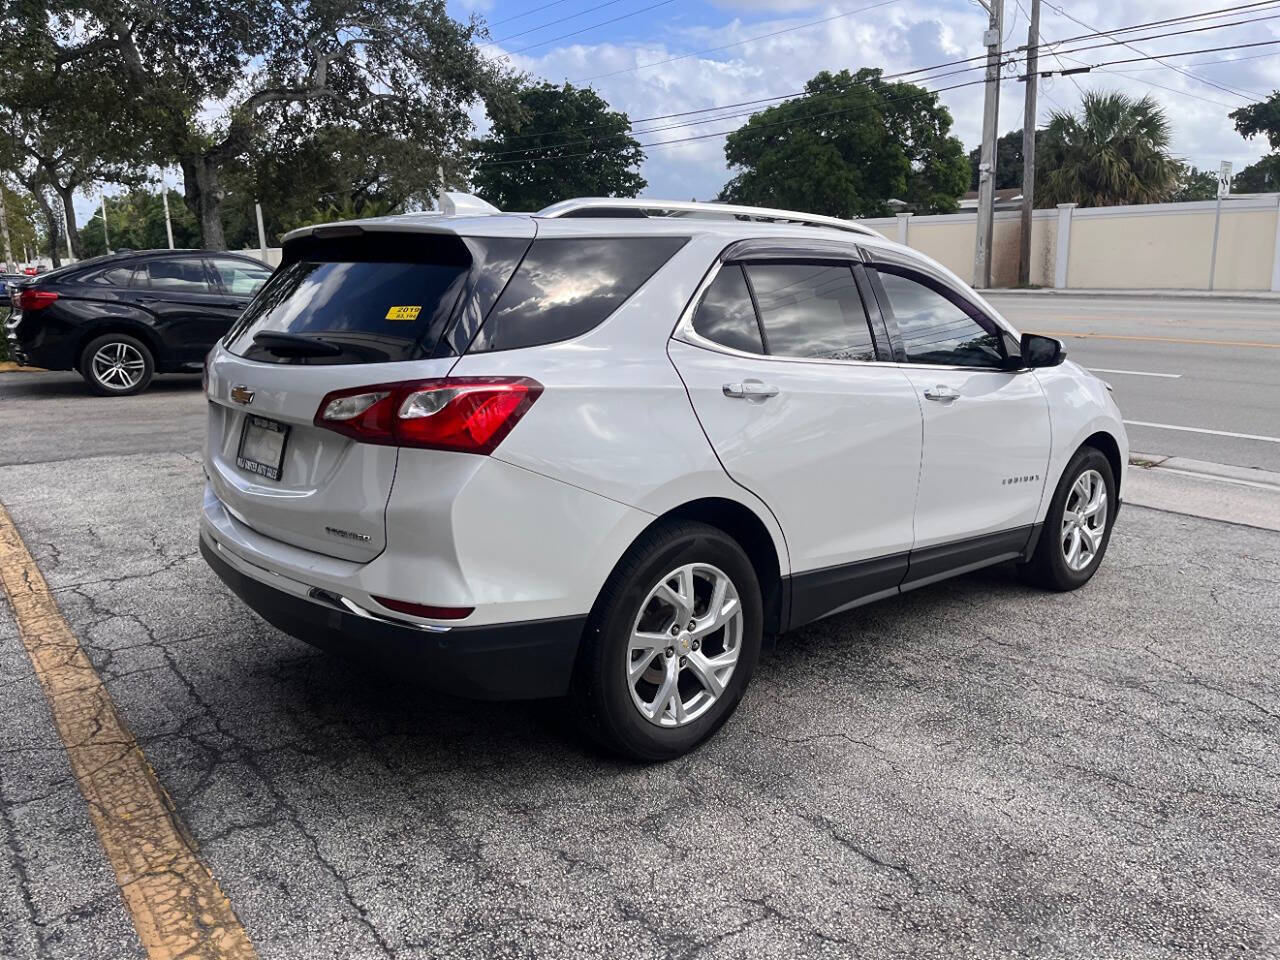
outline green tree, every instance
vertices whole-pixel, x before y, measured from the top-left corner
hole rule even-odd
[[[137,180],[132,171],[141,170],[148,158],[144,142],[145,111],[137,100],[122,96],[114,79],[85,58],[57,56],[47,47],[49,18],[35,15],[30,4],[8,4],[0,9],[0,60],[6,67],[0,74],[0,129],[6,133],[2,165],[21,177],[32,192],[37,181],[56,195],[49,207],[57,209],[58,230],[68,229],[76,256],[83,255],[75,246],[77,230],[74,196],[96,182]]]
[[[1137,100],[1124,94],[1088,92],[1083,97],[1080,116],[1064,112],[1053,113],[1037,152],[1035,203],[1039,207],[1071,202],[1084,207],[1165,202],[1177,191],[1181,166],[1169,151],[1170,126],[1162,110],[1150,95]]]
[[[1177,188],[1170,198],[1170,202],[1181,202],[1211,200],[1216,198],[1218,181],[1216,172],[1209,170],[1201,170],[1193,166],[1184,165],[1180,168]]]
[[[438,184],[437,166],[458,149],[472,125],[468,109],[479,100],[499,114],[512,86],[506,68],[482,56],[476,42],[480,22],[458,23],[448,15],[445,0],[311,0],[304,4],[250,0],[61,0],[57,16],[29,17],[41,31],[26,54],[46,64],[101,72],[118,82],[120,99],[142,104],[153,159],[162,166],[175,162],[183,172],[185,202],[199,221],[205,247],[226,247],[222,208],[227,170],[273,125],[294,117],[392,133],[423,146],[437,162],[420,165],[417,178],[425,191]]]
[[[113,250],[163,249],[168,247],[162,194],[158,190],[149,188],[135,188],[128,193],[107,197],[108,229]],[[170,189],[168,195],[175,248],[194,248],[200,246],[199,227],[193,214],[184,206],[180,192]],[[99,206],[90,219],[79,232],[79,244],[84,256],[97,256],[106,252]]]
[[[1242,169],[1233,179],[1232,189],[1236,192],[1247,193],[1280,192],[1280,151],[1263,157],[1258,161]]]
[[[38,225],[39,210],[33,198],[26,191],[15,190],[0,182],[0,188],[3,192],[4,204],[10,244],[10,250],[15,262],[23,257],[24,251],[35,251],[39,244]],[[3,259],[3,244],[0,242],[0,259]],[[0,301],[0,307],[7,306]]]
[[[997,141],[995,180],[995,189],[1021,187],[1023,178],[1023,134],[1021,130],[1015,130],[1000,136]],[[969,151],[969,163],[971,172],[969,190],[974,191],[979,190],[979,170],[981,147]],[[1035,135],[1038,148],[1042,130],[1037,130]]]
[[[1233,111],[1229,116],[1234,121],[1237,131],[1248,140],[1260,135],[1266,138],[1272,152],[1239,172],[1233,180],[1233,190],[1240,192],[1270,192],[1280,190],[1280,91],[1274,91],[1267,99]]]
[[[962,143],[950,133],[953,119],[936,94],[909,83],[883,81],[881,70],[864,68],[854,74],[821,72],[806,85],[805,95],[758,112],[726,141],[725,155],[730,166],[738,171],[721,192],[721,200],[787,208],[844,217],[888,215],[888,199],[901,199],[918,212],[951,212],[969,182],[970,171]]]
[[[648,183],[637,171],[645,156],[638,142],[629,134],[630,122],[626,114],[613,110],[591,89],[545,83],[522,88],[518,94],[519,109],[496,121],[487,137],[472,142],[473,183],[476,193],[501,209],[535,211],[560,200],[582,196],[635,197]]]

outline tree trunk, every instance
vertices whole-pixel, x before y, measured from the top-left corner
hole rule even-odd
[[[34,194],[45,220],[48,243],[48,253],[54,269],[61,267],[61,260],[59,252],[59,246],[61,239],[59,228],[59,221],[47,196],[43,190],[37,190]]]
[[[63,206],[64,220],[71,256],[78,260],[83,258],[73,201],[74,189],[69,184],[65,189],[54,184],[53,188],[60,198]]]
[[[181,158],[180,163],[183,174],[184,201],[199,222],[204,249],[225,250],[226,246],[221,215],[221,204],[225,194],[221,181],[221,163],[215,158],[206,153]]]
[[[2,239],[3,258],[3,270],[7,272],[14,269],[6,206],[3,185],[0,185],[0,239]]]

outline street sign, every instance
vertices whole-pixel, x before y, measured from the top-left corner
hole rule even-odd
[[[1221,161],[1218,177],[1218,187],[1217,196],[1220,200],[1230,195],[1230,191],[1232,179],[1232,163],[1229,161]]]

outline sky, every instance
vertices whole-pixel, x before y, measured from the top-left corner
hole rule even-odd
[[[488,24],[492,41],[482,51],[536,78],[592,86],[616,109],[627,112],[639,130],[686,122],[689,117],[640,124],[639,120],[723,104],[798,93],[817,71],[880,67],[891,73],[981,55],[988,14],[973,0],[456,0],[449,0],[450,13],[459,18],[479,16]],[[1280,88],[1279,44],[1109,67],[1070,77],[1042,79],[1037,120],[1042,125],[1053,110],[1076,111],[1083,90],[1116,90],[1155,97],[1171,120],[1175,155],[1203,169],[1230,159],[1237,170],[1268,152],[1264,140],[1245,141],[1234,129],[1227,113]],[[690,142],[648,148],[642,172],[650,184],[643,195],[666,199],[713,199],[731,175],[725,164],[723,135],[747,119],[739,116],[639,135],[641,143],[710,135]],[[1244,0],[1121,0],[1042,2],[1041,34],[1046,44],[1092,32],[1237,5]],[[1113,45],[1066,57],[1061,65],[1045,54],[1040,69],[1280,39],[1280,3],[1219,18],[1218,24],[1253,18],[1255,22],[1144,42],[1141,35],[1208,25],[1204,21],[1124,35],[1137,50]],[[980,142],[983,88],[977,84],[939,94],[955,120],[952,132],[970,149]],[[1001,84],[1000,133],[1022,127],[1024,85],[1008,78]],[[1027,43],[1029,0],[1005,0],[1005,48]],[[933,87],[980,79],[978,69],[923,85]],[[84,197],[76,203],[83,224],[97,201]],[[1087,40],[1058,45],[1064,51],[1099,42]],[[482,110],[476,109],[477,131],[487,127]],[[180,181],[172,170],[165,179],[175,187]]]
[[[476,13],[492,25],[489,56],[507,55],[513,66],[553,82],[590,83],[613,106],[637,120],[715,105],[797,93],[817,71],[881,67],[890,73],[980,55],[988,14],[975,0],[842,0],[830,3],[807,0],[675,0],[655,5],[655,0],[563,0],[538,11],[548,0],[450,0],[455,17]],[[1041,81],[1037,121],[1043,125],[1053,110],[1077,110],[1082,90],[1115,90],[1156,97],[1172,120],[1174,153],[1203,169],[1231,159],[1237,170],[1267,152],[1263,140],[1245,141],[1226,115],[1280,87],[1280,47],[1262,47],[1168,59],[1185,74],[1153,61]],[[1091,32],[1236,5],[1244,0],[1112,0],[1104,3],[1043,0],[1040,31],[1046,43]],[[649,149],[642,173],[648,180],[647,196],[671,199],[713,199],[730,175],[723,160],[724,137]],[[1222,17],[1218,23],[1268,16],[1261,22],[1144,42],[1132,41],[1138,51],[1112,45],[1068,58],[1087,63],[1280,38],[1279,5]],[[971,149],[981,141],[983,87],[975,85],[940,94],[954,119],[953,132]],[[999,132],[1022,127],[1024,85],[1011,78],[1002,83]],[[1029,0],[1005,0],[1005,48],[1027,44]],[[645,143],[726,131],[746,121],[746,117],[638,136]],[[976,70],[923,85],[935,87],[979,79],[983,72]],[[1145,31],[1155,33],[1207,25],[1208,21]],[[1066,50],[1099,42],[1092,40],[1058,46]],[[682,121],[678,119],[638,126],[660,126]]]

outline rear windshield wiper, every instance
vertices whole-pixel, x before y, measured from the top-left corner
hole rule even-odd
[[[253,339],[254,344],[277,356],[284,357],[326,357],[342,355],[343,347],[309,336],[279,332],[263,331],[255,335]]]

